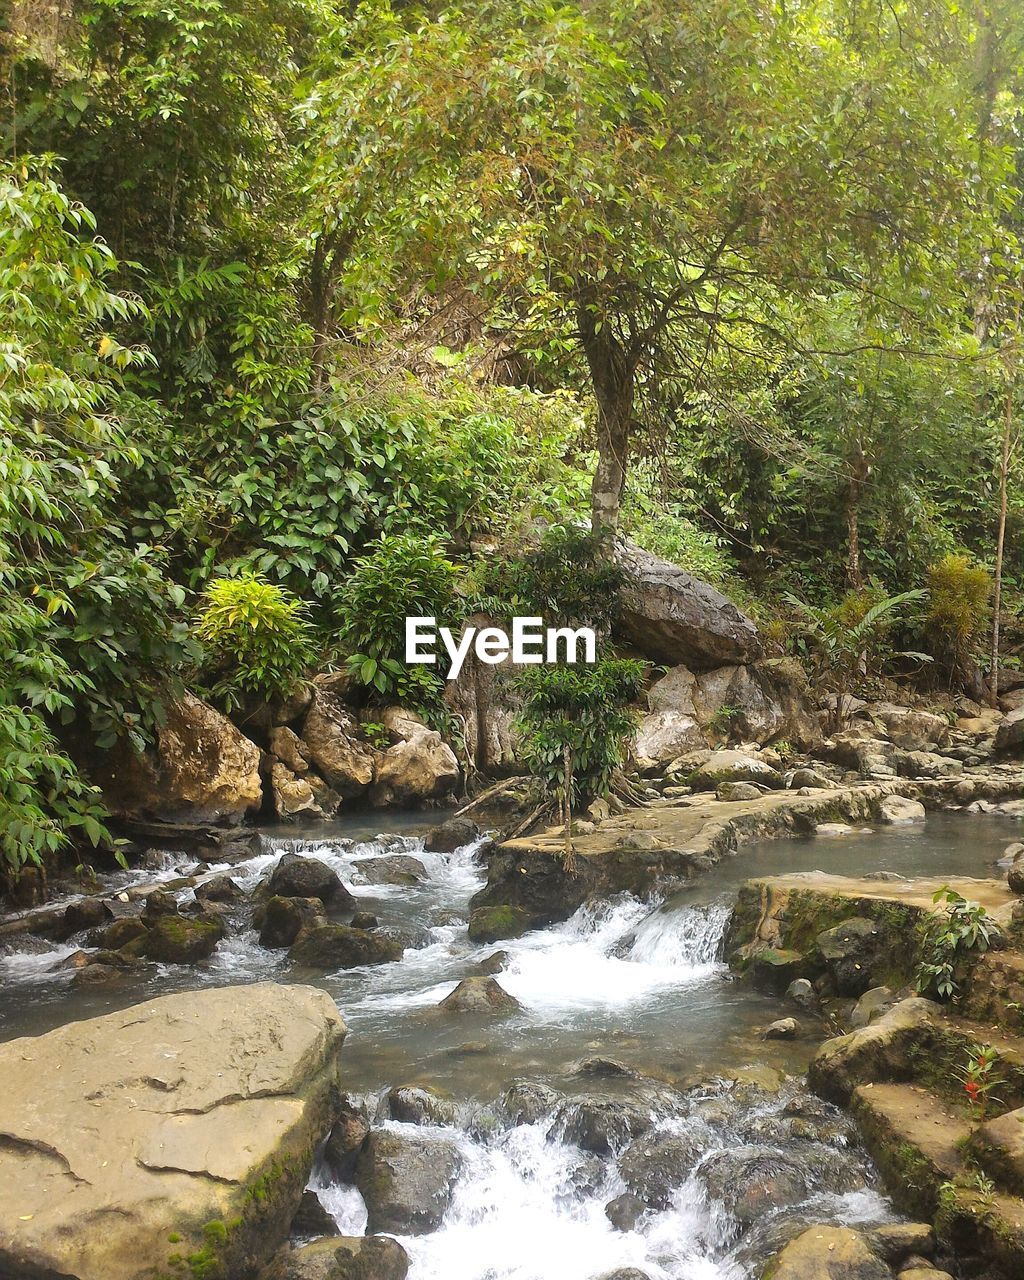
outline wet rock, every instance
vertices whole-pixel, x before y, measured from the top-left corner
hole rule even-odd
[[[703,1146],[692,1135],[662,1132],[642,1136],[630,1143],[619,1159],[619,1171],[628,1191],[648,1208],[665,1209],[671,1204],[674,1193],[689,1177],[703,1152]]]
[[[814,834],[819,837],[830,838],[845,837],[856,834],[856,829],[849,824],[838,822],[815,823]]]
[[[626,1192],[609,1202],[605,1207],[605,1214],[612,1226],[623,1232],[631,1232],[646,1209],[644,1202],[631,1192]]]
[[[196,885],[194,892],[197,901],[229,902],[242,900],[245,896],[245,892],[228,874],[224,873],[212,877]]]
[[[520,1080],[512,1082],[505,1092],[502,1099],[502,1109],[512,1124],[535,1124],[551,1114],[559,1103],[559,1095],[552,1089],[535,1081]]]
[[[781,1151],[752,1147],[742,1147],[713,1153],[703,1163],[698,1174],[711,1197],[721,1202],[741,1227],[749,1227],[765,1214],[788,1205],[794,1205],[803,1200],[810,1190],[806,1168],[797,1158]]]
[[[580,1060],[572,1069],[572,1075],[588,1078],[621,1079],[634,1078],[638,1077],[638,1072],[620,1061],[602,1056],[593,1056]]]
[[[415,1235],[423,1234],[437,1229],[449,1205],[453,1186],[462,1165],[462,1159],[455,1142],[433,1135],[372,1131],[357,1159],[354,1178],[367,1206],[368,1231]]]
[[[595,1098],[579,1100],[567,1100],[558,1107],[557,1118],[567,1141],[574,1143],[584,1150],[600,1155],[612,1154],[623,1149],[628,1142],[649,1130],[653,1122],[649,1110],[610,1098]]]
[[[854,917],[817,935],[816,950],[824,961],[837,993],[844,996],[860,996],[871,986],[871,969],[885,949],[885,934],[874,921],[865,917]]]
[[[356,865],[358,872],[367,884],[384,884],[404,886],[414,886],[427,879],[427,872],[422,862],[417,858],[407,855],[397,854],[361,859]]]
[[[488,943],[519,937],[531,928],[531,918],[526,910],[510,905],[479,906],[471,911],[468,928],[468,936],[472,942]]]
[[[354,1179],[356,1160],[370,1133],[370,1126],[363,1112],[347,1098],[343,1098],[340,1104],[338,1117],[325,1145],[324,1156],[332,1170],[340,1180],[349,1184]]]
[[[853,1028],[864,1027],[891,1007],[895,1001],[895,994],[886,986],[880,986],[869,989],[859,999],[850,1016],[850,1022]]]
[[[850,1228],[823,1225],[810,1227],[788,1244],[769,1266],[767,1273],[775,1280],[891,1280],[891,1274],[887,1266],[871,1252],[863,1236]]]
[[[632,1267],[625,1268],[618,1268],[611,1272],[605,1273],[599,1280],[651,1280],[647,1273]]]
[[[299,935],[289,950],[289,959],[295,964],[310,968],[329,970],[354,968],[359,966],[400,960],[405,949],[403,943],[378,931],[367,931],[329,922],[306,927]]]
[[[1016,863],[1009,870],[1007,876],[1007,883],[1010,890],[1017,895],[1024,895],[1024,864]]]
[[[405,1280],[410,1265],[407,1253],[397,1241],[386,1236],[343,1237],[336,1233],[312,1242],[300,1248],[286,1251],[278,1255],[260,1280]]]
[[[802,1008],[810,1010],[816,1009],[818,1005],[818,998],[809,979],[801,978],[793,980],[786,989],[785,995],[791,1000]]]
[[[906,1078],[909,1073],[910,1053],[923,1037],[930,1033],[942,1010],[934,1002],[916,997],[899,1002],[867,1026],[824,1043],[809,1066],[808,1077],[811,1088],[830,1101],[847,1104],[856,1086],[868,1082]]]
[[[172,1252],[210,1262],[210,1275],[256,1276],[282,1242],[300,1201],[315,1147],[332,1122],[344,1025],[331,998],[310,988],[266,983],[166,996],[98,1018],[75,1022],[41,1037],[11,1041],[0,1047],[0,1076],[4,1083],[6,1140],[0,1147],[0,1270],[6,1276],[59,1276],[76,1280],[127,1280],[169,1274]],[[63,1081],[39,1107],[40,1080]],[[232,1231],[208,1227],[210,1223],[238,1224]]]
[[[760,947],[746,955],[734,958],[757,989],[780,994],[795,985],[811,967],[807,957],[802,953],[791,949],[781,948]]]
[[[926,811],[923,804],[917,801],[896,795],[884,797],[879,808],[879,819],[882,823],[890,825],[903,825],[926,821]]]
[[[293,1237],[318,1237],[339,1236],[340,1232],[333,1218],[314,1191],[308,1189],[303,1192],[301,1201],[291,1224],[290,1232]]]
[[[668,664],[684,662],[694,670],[706,670],[727,663],[742,663],[759,656],[761,646],[755,624],[721,593],[673,564],[650,554],[626,539],[616,546],[616,560],[623,574],[621,605],[616,625],[617,633],[634,643],[646,656]]]
[[[373,779],[374,770],[373,753],[367,743],[360,738],[357,723],[336,696],[318,686],[303,725],[301,737],[310,758],[331,788],[345,800],[365,795]]]
[[[481,975],[492,976],[502,972],[507,966],[509,959],[509,953],[505,951],[496,951],[479,963],[478,970]]]
[[[437,732],[418,725],[418,731],[407,739],[399,742],[378,756],[375,779],[370,795],[371,803],[377,807],[399,804],[415,804],[449,795],[458,786],[461,774],[457,757]]]
[[[66,938],[82,930],[100,927],[111,919],[111,913],[106,904],[99,897],[87,896],[69,904],[64,913],[62,923],[62,936]]]
[[[455,815],[433,828],[428,834],[425,840],[425,847],[428,851],[448,853],[472,843],[479,838],[480,833],[476,824],[471,818]]]
[[[271,949],[290,948],[303,929],[321,923],[327,923],[322,902],[319,898],[307,898],[274,896],[268,899],[257,914],[260,931],[259,940],[261,945]]]
[[[174,894],[158,890],[156,890],[146,896],[143,914],[148,921],[164,915],[179,915],[179,909],[178,900]]]
[[[196,917],[185,917],[177,915],[162,915],[153,921],[141,944],[142,954],[148,959],[162,963],[183,964],[193,964],[209,958],[225,933],[223,922],[216,916],[204,914]]]
[[[865,1233],[868,1245],[882,1260],[893,1266],[901,1266],[912,1254],[931,1258],[935,1251],[935,1234],[929,1223],[894,1223],[873,1228]]]
[[[419,1125],[451,1125],[456,1119],[456,1106],[433,1088],[421,1086],[403,1086],[390,1089],[386,1098],[389,1116],[394,1120]]]
[[[290,853],[284,855],[273,870],[268,885],[268,891],[271,896],[307,898],[318,898],[324,903],[338,910],[354,910],[356,902],[333,869],[318,859]]]
[[[358,911],[353,914],[350,922],[350,926],[355,929],[364,930],[371,930],[379,927],[379,918],[374,914],[367,911]]]
[[[290,728],[279,726],[270,730],[268,742],[270,752],[274,757],[295,775],[301,775],[308,772],[311,761],[311,754],[307,745]]]
[[[768,1025],[764,1032],[764,1039],[792,1039],[796,1037],[799,1031],[799,1025],[796,1019],[790,1017],[777,1020]]]
[[[716,790],[720,784],[728,782],[748,782],[759,783],[771,789],[782,789],[785,785],[784,777],[779,771],[750,754],[734,750],[721,750],[715,752],[692,776],[692,784],[696,790]]]
[[[445,1013],[454,1014],[494,1014],[507,1015],[522,1011],[520,1003],[503,988],[492,976],[464,978],[450,994],[441,1001],[437,1007]]]
[[[121,981],[125,978],[125,969],[121,965],[101,963],[92,963],[76,970],[71,980],[71,985],[77,988],[102,986]]]

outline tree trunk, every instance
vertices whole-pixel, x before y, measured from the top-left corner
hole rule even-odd
[[[846,500],[846,515],[848,548],[847,561],[847,579],[849,588],[854,591],[862,591],[864,583],[861,561],[859,518],[864,487],[867,476],[867,469],[863,453],[859,450],[851,462]]]
[[[989,686],[989,700],[992,708],[997,708],[999,691],[1000,619],[1002,580],[1008,503],[1008,482],[1013,446],[1013,385],[1012,380],[1006,391],[1003,428],[1000,454],[998,522],[994,574],[992,634]]]
[[[601,543],[611,543],[617,530],[626,475],[635,396],[635,360],[627,354],[619,341],[607,325],[600,326],[591,309],[581,302],[578,311],[580,334],[592,382],[597,408],[597,436],[598,460],[592,485],[592,531]]]

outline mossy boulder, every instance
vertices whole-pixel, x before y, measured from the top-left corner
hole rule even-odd
[[[333,1235],[310,1242],[299,1248],[286,1250],[277,1256],[260,1280],[405,1280],[409,1269],[409,1257],[398,1241],[386,1236],[345,1237]]]
[[[162,963],[181,964],[192,964],[209,958],[225,933],[224,924],[219,917],[204,914],[196,917],[188,917],[177,915],[162,915],[153,920],[141,944],[142,954],[148,959]]]
[[[438,1008],[447,1014],[506,1015],[521,1011],[522,1005],[491,976],[475,976],[463,979],[448,996],[439,1003]]]
[[[344,969],[399,960],[404,952],[403,943],[379,930],[361,930],[334,923],[327,922],[304,928],[289,950],[289,958],[295,963],[304,967],[328,970]]]
[[[311,898],[272,896],[259,908],[253,920],[260,928],[259,942],[262,946],[273,949],[290,947],[303,929],[327,922],[323,902],[317,896]]]
[[[532,927],[529,914],[525,909],[507,904],[476,907],[471,912],[468,929],[470,939],[475,942],[486,943],[518,937],[527,932]]]

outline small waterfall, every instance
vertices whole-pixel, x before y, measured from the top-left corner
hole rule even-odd
[[[710,904],[689,906],[672,911],[655,912],[646,918],[637,929],[630,950],[631,957],[638,962],[701,969],[714,965],[720,958],[722,944],[732,910],[732,904],[724,901]]]

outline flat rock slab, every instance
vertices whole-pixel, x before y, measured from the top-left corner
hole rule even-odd
[[[0,1046],[0,1274],[7,1280],[47,1275],[72,1280],[139,1280],[180,1273],[236,1280],[252,1275],[284,1239],[306,1181],[316,1144],[331,1126],[339,1087],[339,1052],[346,1029],[332,1000],[318,989],[265,983],[165,996],[111,1015],[74,1023],[40,1037],[22,1038]]]
[[[945,905],[932,902],[935,893],[948,886],[972,901],[980,903],[999,923],[1009,923],[1012,909],[1017,899],[1003,880],[960,877],[921,877],[904,880],[882,880],[848,877],[815,871],[762,878],[747,883],[765,886],[776,895],[783,896],[786,891],[814,892],[847,899],[897,903],[930,912],[945,910]]]

